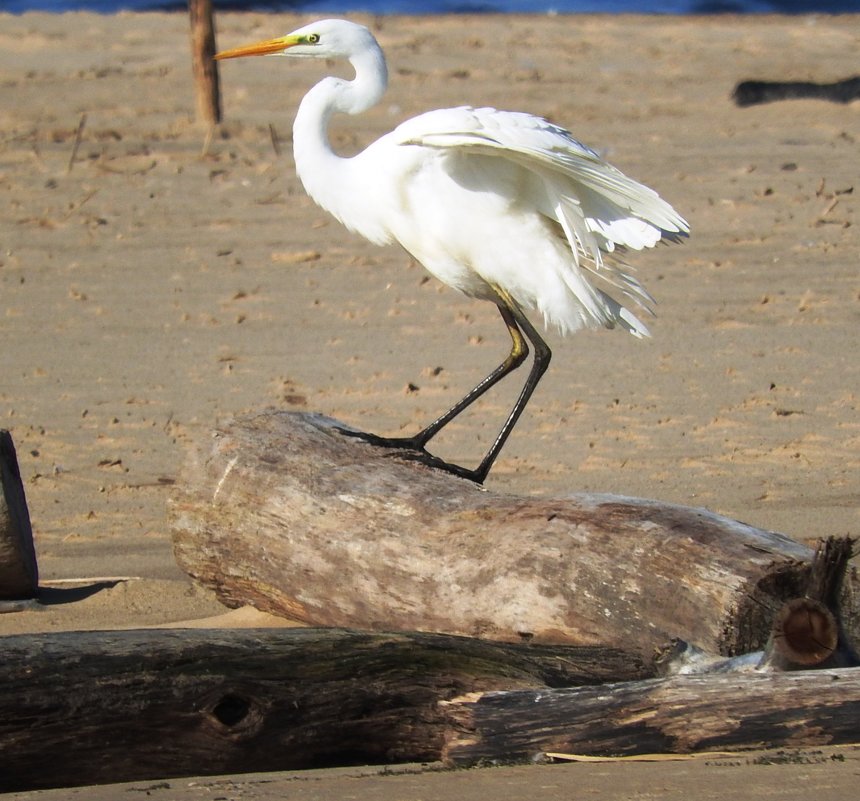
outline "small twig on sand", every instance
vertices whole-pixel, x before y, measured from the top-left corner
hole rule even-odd
[[[201,152],[201,158],[206,158],[209,154],[212,141],[214,136],[215,125],[214,123],[210,125],[209,124]]]
[[[280,157],[281,153],[280,138],[273,124],[269,123],[269,129],[272,146],[276,157]]]
[[[84,111],[81,115],[79,123],[75,134],[73,146],[67,166],[67,174],[72,171],[73,167],[82,138],[83,131],[87,120],[87,115]]]
[[[48,579],[40,581],[40,584],[44,586],[55,586],[85,584],[108,583],[117,583],[142,580],[142,577],[136,576],[94,576],[90,577],[63,578],[57,579]]]

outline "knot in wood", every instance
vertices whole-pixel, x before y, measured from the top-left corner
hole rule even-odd
[[[231,690],[222,690],[210,697],[204,705],[209,722],[221,733],[242,738],[255,735],[261,727],[264,719],[263,711],[257,702],[243,693]]]

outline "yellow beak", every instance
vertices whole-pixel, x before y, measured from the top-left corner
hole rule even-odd
[[[213,57],[218,60],[250,56],[268,55],[281,52],[286,49],[299,43],[295,36],[283,36],[243,46],[218,53]]]

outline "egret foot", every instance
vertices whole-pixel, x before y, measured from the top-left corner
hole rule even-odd
[[[418,453],[427,453],[424,449],[424,443],[419,436],[407,437],[383,437],[366,432],[340,427],[334,427],[338,432],[346,436],[360,439],[370,444],[378,447],[391,448],[414,451]]]
[[[481,485],[486,477],[486,472],[482,475],[479,470],[472,470],[444,460],[429,453],[424,447],[425,441],[421,434],[411,437],[384,437],[369,433],[355,430],[337,427],[336,430],[343,435],[360,439],[373,446],[391,449],[396,449],[396,453],[386,454],[411,461],[416,461],[435,469],[439,469]]]
[[[482,486],[486,477],[486,473],[464,467],[444,460],[424,450],[410,450],[389,454],[410,461],[417,461],[431,468],[442,470],[458,477],[466,479]]]

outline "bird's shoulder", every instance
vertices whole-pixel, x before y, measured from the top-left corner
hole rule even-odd
[[[600,158],[597,153],[573,137],[569,131],[541,117],[527,113],[501,110],[489,107],[462,106],[430,111],[412,118],[399,125],[392,133],[394,140],[403,145],[417,144],[433,147],[486,147],[550,153],[565,153],[568,157],[577,156],[590,160]]]

